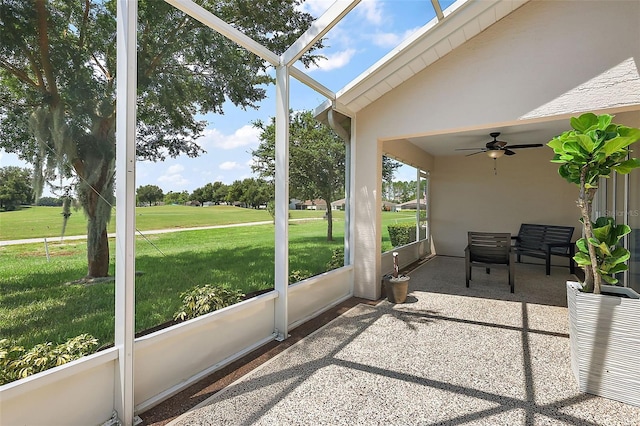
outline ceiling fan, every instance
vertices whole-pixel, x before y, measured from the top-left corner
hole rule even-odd
[[[497,140],[497,139],[501,132],[493,132],[489,135],[494,139],[491,141],[486,143],[486,146],[482,148],[466,148],[456,149],[456,151],[469,150],[476,150],[478,151],[467,155],[468,156],[475,155],[484,152],[490,157],[496,159],[504,155],[508,155],[508,156],[516,154],[512,149],[534,148],[544,146],[541,144],[530,144],[508,145],[507,142]]]

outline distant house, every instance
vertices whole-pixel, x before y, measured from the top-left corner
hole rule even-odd
[[[195,200],[191,201],[187,201],[185,204],[186,206],[190,206],[199,207],[202,205],[199,200]]]
[[[296,210],[301,209],[297,207],[302,203],[302,200],[301,200],[293,198],[291,200],[290,198],[289,209],[290,210]]]
[[[385,211],[389,211],[393,212],[398,211],[397,206],[397,204],[392,202],[386,201],[382,201],[382,210]]]
[[[327,210],[327,205],[325,201],[320,199],[311,200],[299,201],[295,204],[295,210]]]
[[[331,205],[331,209],[334,210],[345,210],[345,198],[338,200],[332,202]]]
[[[407,210],[417,210],[417,208],[418,204],[416,199],[414,199],[397,205],[396,207],[396,211]],[[426,209],[426,203],[424,200],[420,200],[420,207],[421,211]]]

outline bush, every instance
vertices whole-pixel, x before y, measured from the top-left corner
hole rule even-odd
[[[180,310],[174,314],[174,320],[185,320],[194,318],[205,314],[234,304],[240,302],[245,295],[240,290],[232,289],[217,285],[207,285],[200,287],[197,286],[188,291],[182,293],[180,296],[183,302]]]
[[[344,265],[344,246],[340,246],[342,247],[337,247],[333,249],[332,255],[330,261],[326,265],[326,271],[328,271],[343,267]]]
[[[40,197],[42,198],[38,199],[37,206],[61,207],[63,205],[63,201],[61,198],[47,197]]]
[[[314,275],[308,271],[304,270],[294,270],[289,272],[289,284],[293,284],[304,280]]]
[[[27,351],[23,347],[14,345],[7,339],[0,339],[0,384],[4,384],[16,380],[24,378],[36,373],[52,368],[93,353],[98,345],[98,341],[93,336],[86,334],[82,334],[66,341],[65,343],[55,346],[50,342],[39,344]]]
[[[388,225],[388,230],[391,242],[393,247],[397,247],[409,244],[416,241],[416,223],[403,223]]]

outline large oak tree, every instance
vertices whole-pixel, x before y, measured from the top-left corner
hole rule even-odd
[[[77,196],[88,219],[88,277],[107,276],[109,268],[109,254],[106,227],[114,200],[115,150],[116,2],[111,0],[0,0],[0,146],[34,165],[37,191],[41,191],[44,183],[58,176],[73,176],[76,180]],[[223,112],[223,103],[227,100],[240,107],[255,107],[265,96],[264,84],[271,83],[264,61],[160,0],[138,0],[138,67],[137,154],[139,159],[155,161],[184,154],[194,157],[204,152],[195,140],[203,133],[205,123],[197,119],[198,114]],[[297,9],[300,0],[227,0],[223,1],[202,1],[202,6],[276,53],[282,53],[308,28],[313,18]],[[306,65],[315,59],[311,54],[302,58]]]

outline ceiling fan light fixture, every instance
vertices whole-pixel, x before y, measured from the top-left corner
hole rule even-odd
[[[495,149],[493,150],[489,150],[487,151],[487,155],[491,158],[496,159],[502,157],[505,153],[503,150],[499,149]]]

